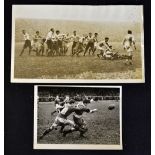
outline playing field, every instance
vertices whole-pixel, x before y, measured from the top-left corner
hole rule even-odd
[[[49,57],[45,56],[36,56],[34,52],[31,53],[31,56],[28,56],[28,50],[25,50],[25,53],[21,56],[18,55],[20,54],[23,44],[21,43],[16,43],[15,46],[15,50],[14,73],[14,78],[27,79],[141,79],[142,77],[141,52],[141,48],[139,43],[137,43],[137,49],[134,53],[133,61],[133,65],[131,66],[125,65],[125,60],[101,60],[96,56],[97,52],[94,56],[89,56],[88,54],[84,57],[82,52],[79,57],[75,56],[73,57],[69,55],[71,55],[71,51],[70,47],[69,49],[66,56]],[[117,51],[121,54],[128,54],[122,49],[122,45],[121,42],[114,42],[112,43],[111,43],[116,50]]]
[[[88,113],[84,113],[83,118],[84,116],[84,120],[87,122],[88,128],[88,132],[84,135],[87,137],[83,138],[79,138],[79,132],[76,132],[69,134],[65,137],[64,138],[60,132],[59,134],[59,130],[55,130],[50,133],[43,138],[42,140],[38,140],[38,143],[43,144],[108,144],[120,144],[120,130],[119,109],[119,101],[114,101],[110,100],[108,101],[99,101],[95,102],[95,101],[87,106],[91,109],[96,108],[99,110],[95,113],[91,113],[93,114]],[[38,132],[37,136],[40,136],[44,130],[50,126],[50,125],[54,120],[56,116],[56,114],[55,113],[52,117],[50,112],[54,111],[54,104],[48,103],[49,104],[41,103],[43,104],[38,104]],[[111,104],[115,104],[115,109],[110,111],[109,109],[108,111],[108,105]],[[72,115],[68,118],[72,119]]]

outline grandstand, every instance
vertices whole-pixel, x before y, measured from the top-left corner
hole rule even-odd
[[[41,102],[50,102],[54,101],[56,96],[59,95],[60,99],[63,101],[66,95],[70,95],[69,96],[77,101],[81,101],[85,95],[89,99],[94,99],[94,101],[103,100],[119,100],[120,98],[120,89],[118,88],[98,88],[80,87],[46,87],[39,87],[38,90],[38,101]]]

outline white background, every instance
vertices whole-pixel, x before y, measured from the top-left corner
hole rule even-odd
[[[4,37],[4,1],[1,0],[0,3],[0,35],[0,46],[1,50],[0,63],[0,74],[1,72],[0,81],[0,101],[0,154],[3,155],[4,153],[4,74],[3,76],[4,72]],[[155,153],[155,141],[154,143],[155,137],[155,111],[154,113],[155,107],[155,98],[151,97],[152,103],[151,107],[152,111],[152,132],[152,155],[154,155]],[[153,28],[152,30],[152,34],[151,38],[152,42],[151,51],[151,59],[152,57],[151,63],[152,69],[155,65],[155,46],[153,46],[153,44],[155,41],[155,18],[152,17],[152,21],[151,26]],[[153,71],[151,68],[152,73],[151,78],[152,79],[151,90],[153,93],[151,94],[154,94],[155,92],[155,68]],[[151,11],[153,16],[154,14],[155,16],[155,1],[152,0]]]

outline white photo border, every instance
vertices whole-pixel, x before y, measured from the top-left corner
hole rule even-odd
[[[68,85],[34,85],[34,128],[33,149],[40,149],[57,150],[123,150],[122,133],[122,86],[98,86],[92,85],[94,86],[90,86]],[[37,141],[37,128],[38,108],[37,101],[38,87],[76,87],[93,88],[119,88],[120,90],[120,101],[119,108],[120,132],[120,144],[118,145],[111,145],[93,144],[38,144]]]
[[[106,79],[98,80],[94,79],[90,80],[86,79],[42,79],[38,78],[34,79],[18,78],[15,78],[14,75],[15,52],[15,23],[14,10],[13,8],[17,5],[12,5],[12,33],[11,56],[11,70],[10,79],[11,83],[145,83],[145,69],[144,52],[144,30],[143,9],[144,11],[143,5],[137,5],[142,7],[142,19],[141,36],[141,62],[142,62],[141,66],[142,66],[141,70],[142,78],[140,79]],[[130,5],[133,6],[137,6],[135,5]],[[23,6],[25,5],[20,5]]]

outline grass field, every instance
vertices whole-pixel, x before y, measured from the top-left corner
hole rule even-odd
[[[86,57],[82,57],[83,53],[78,57],[72,57],[70,56],[71,50],[70,48],[66,56],[53,57],[39,56],[35,56],[35,52],[32,52],[31,56],[28,56],[28,50],[25,50],[25,53],[20,57],[19,55],[21,51],[23,44],[21,43],[16,43],[15,46],[15,51],[14,74],[14,78],[27,79],[101,79],[141,79],[142,77],[142,69],[140,44],[137,43],[137,49],[134,53],[133,64],[132,66],[127,66],[124,64],[125,60],[101,60],[95,55],[96,56],[91,56],[87,55]],[[126,53],[122,48],[121,42],[113,42],[112,44],[115,49],[121,54],[126,54]]]
[[[76,132],[69,134],[65,137],[64,137],[56,130],[53,131],[47,135],[41,140],[38,141],[39,144],[105,144],[109,145],[116,144],[120,144],[120,130],[119,109],[119,101],[114,101],[111,100],[107,101],[99,101],[95,102],[95,101],[87,106],[91,109],[96,108],[99,110],[97,112],[92,114],[86,113],[83,114],[84,119],[87,123],[88,127],[88,132],[85,134],[86,138],[80,138],[78,132]],[[54,104],[38,104],[38,135],[36,136],[40,136],[44,130],[50,126],[50,125],[54,120],[56,116],[56,114],[52,116],[51,117],[51,113],[54,109]],[[110,111],[109,109],[108,111],[108,105],[111,104],[115,104],[115,109]],[[68,118],[72,119],[72,115]]]

